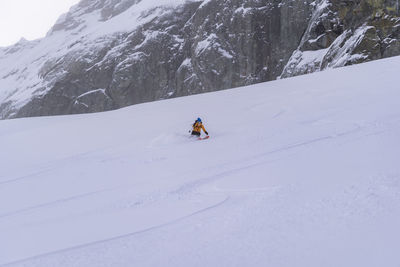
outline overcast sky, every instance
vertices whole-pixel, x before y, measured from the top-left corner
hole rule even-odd
[[[71,6],[79,2],[79,0],[0,0],[0,46],[7,46],[15,43],[23,37],[29,40],[33,40],[44,36],[54,24],[60,15],[68,11]]]

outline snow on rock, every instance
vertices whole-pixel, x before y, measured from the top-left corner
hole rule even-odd
[[[268,80],[274,78],[281,72],[284,62],[276,64],[282,58],[287,59],[295,48],[307,22],[311,0],[297,3],[289,1],[278,8],[268,0],[256,1],[248,0],[237,3],[233,1],[151,0],[101,0],[91,1],[83,0],[67,13],[62,15],[44,39],[9,48],[14,53],[7,53],[3,48],[0,52],[0,77],[6,77],[0,80],[0,118],[8,118],[78,113],[84,110],[74,108],[78,96],[98,88],[104,88],[111,99],[111,105],[108,98],[93,100],[83,112],[91,112],[119,108],[134,104],[174,97],[225,89]],[[294,8],[300,11],[282,24],[280,20],[281,16]],[[191,57],[191,67],[184,70],[180,67],[185,59]],[[282,44],[279,37],[281,33],[287,34],[292,41]],[[278,46],[282,52],[275,52]],[[270,28],[278,29],[271,33]]]
[[[365,38],[368,31],[373,31],[376,29],[371,26],[362,26],[353,33],[350,30],[346,31],[333,42],[329,52],[327,52],[326,57],[326,61],[325,65],[328,67],[341,67],[347,65],[356,63],[364,60],[368,58],[368,54],[366,53],[372,52],[366,50],[359,53],[355,51],[360,45]]]
[[[304,51],[296,50],[283,71],[283,77],[293,76],[310,73],[323,70],[327,68],[333,68],[342,67],[348,65],[360,63],[372,58],[376,54],[380,53],[379,49],[379,45],[375,45],[374,50],[366,49],[360,49],[365,42],[370,42],[369,35],[372,35],[372,41],[377,41],[376,30],[374,27],[364,25],[354,31],[352,30],[347,30],[334,41],[329,48],[317,50]]]
[[[319,0],[314,4],[315,8],[307,28],[298,48],[293,53],[285,67],[280,77],[283,78],[324,70],[328,68],[333,68],[365,62],[391,56],[400,51],[400,47],[397,41],[400,37],[400,33],[398,23],[400,20],[398,12],[393,12],[394,8],[398,3],[394,0],[382,1],[371,3],[363,1],[342,5],[340,1]]]
[[[250,0],[234,1],[202,0],[82,0],[59,19],[45,38],[31,42],[24,40],[13,46],[0,49],[0,119],[106,111],[146,102],[237,87],[301,74],[393,56],[400,54],[400,20],[396,0],[376,1],[349,1],[343,6],[341,1],[323,0],[294,1]],[[104,88],[108,97],[90,93],[83,109],[75,105],[78,96],[99,88]],[[190,57],[190,66],[181,67],[183,62]]]
[[[286,66],[283,72],[285,76],[295,76],[300,74],[304,74],[311,73],[321,70],[321,65],[323,60],[325,56],[329,49],[319,49],[321,50],[309,51],[303,51],[298,50],[294,52]]]
[[[195,47],[196,56],[201,56],[202,53],[206,50],[210,49],[214,49],[224,57],[229,58],[227,59],[232,59],[233,57],[230,53],[223,48],[222,48],[221,44],[218,43],[219,38],[214,34],[210,34],[206,39],[199,42],[197,44],[196,49]]]
[[[45,97],[51,89],[56,95],[58,90],[68,90],[64,88],[54,89],[61,80],[70,78],[74,73],[79,74],[81,68],[89,69],[112,44],[116,36],[122,33],[130,32],[162,15],[169,12],[175,7],[187,1],[173,1],[169,0],[157,1],[139,1],[135,0],[123,1],[112,0],[114,1],[82,1],[71,9],[69,13],[61,16],[55,25],[45,38],[31,42],[23,40],[13,46],[1,50],[0,56],[1,60],[0,69],[0,116],[4,118],[12,116],[27,104],[32,102],[35,98],[40,99],[48,99],[52,97]],[[82,88],[76,92],[62,92],[66,96],[72,93],[71,98],[66,106],[75,101],[76,97],[91,88]],[[111,8],[117,9],[121,6],[125,7],[111,17],[102,18],[102,13]],[[58,105],[63,104],[57,95],[57,100],[52,102],[59,101]],[[33,107],[27,107],[22,113],[27,112]],[[152,38],[156,32],[146,38]],[[71,110],[74,114],[77,111]],[[69,91],[73,91],[72,87]]]

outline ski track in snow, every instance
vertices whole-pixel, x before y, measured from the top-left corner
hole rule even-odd
[[[94,242],[88,243],[73,247],[70,247],[66,249],[55,251],[54,251],[33,257],[24,259],[6,264],[4,265],[0,265],[1,266],[10,266],[14,264],[23,263],[30,260],[36,259],[42,257],[53,255],[57,253],[67,252],[70,251],[75,250],[97,244],[99,244],[124,238],[133,236],[139,234],[154,230],[159,228],[167,226],[189,218],[201,213],[202,213],[215,208],[222,205],[229,200],[229,196],[222,201],[216,204],[190,214],[185,216],[163,224],[152,227],[142,230],[138,231],[107,239]]]
[[[31,211],[42,208],[60,204],[71,201],[76,200],[77,200],[95,195],[96,195],[103,192],[110,191],[110,190],[106,189],[108,190],[103,190],[91,192],[79,195],[75,195],[70,197],[59,199],[55,201],[45,203],[25,208],[20,210],[16,210],[8,213],[0,214],[0,220],[3,218],[15,215],[22,213]]]

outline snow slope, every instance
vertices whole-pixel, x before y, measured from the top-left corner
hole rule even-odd
[[[399,266],[400,182],[399,150],[400,116],[398,78],[400,57],[237,89],[138,105],[108,113],[23,119],[0,121],[0,266],[308,266]],[[200,115],[212,137],[206,142],[187,137],[191,122]]]

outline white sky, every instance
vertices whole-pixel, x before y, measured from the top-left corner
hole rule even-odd
[[[29,40],[33,40],[39,38],[44,37],[48,31],[54,24],[60,15],[68,11],[71,6],[79,2],[79,0],[0,0],[0,46],[7,46],[16,43],[23,37]]]

